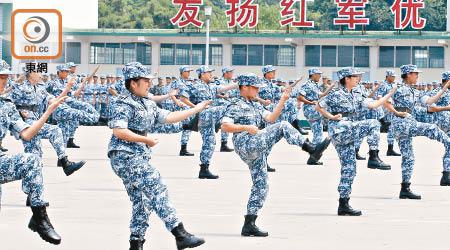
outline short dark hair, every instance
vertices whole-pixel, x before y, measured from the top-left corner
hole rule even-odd
[[[339,82],[341,86],[345,86],[345,77],[341,79],[340,78]]]
[[[401,77],[403,80],[406,80],[407,76],[407,74],[402,74]]]
[[[140,77],[136,77],[134,78],[126,79],[125,82],[125,86],[127,90],[130,90],[131,81],[139,82],[138,81],[142,78]]]
[[[442,84],[443,84],[448,80],[443,79],[442,80]]]

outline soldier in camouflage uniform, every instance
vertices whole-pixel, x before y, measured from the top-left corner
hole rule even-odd
[[[215,131],[219,126],[220,121],[225,110],[225,106],[211,106],[199,113],[198,124],[198,129],[202,137],[202,147],[200,155],[200,164],[199,179],[216,179],[220,177],[212,174],[209,170],[210,161],[214,152],[216,140],[215,139]],[[212,73],[214,70],[204,66],[196,69],[199,79],[196,84],[190,85],[186,85],[181,91],[181,101],[187,105],[192,107],[198,103],[209,100],[214,100],[217,94],[221,94],[222,93],[238,87],[237,84],[231,84],[224,86],[219,86],[212,83]]]
[[[228,105],[231,99],[236,97],[240,95],[237,89],[232,89],[232,90],[225,92],[227,93],[217,94],[216,96],[214,105],[219,106],[224,106]],[[222,77],[216,80],[215,83],[220,86],[224,86],[235,83],[232,80],[234,71],[235,70],[230,67],[224,67],[222,70]],[[220,152],[231,152],[235,151],[233,149],[228,147],[227,145],[229,134],[225,132],[221,131],[221,145]]]
[[[442,112],[436,112],[432,114],[435,114],[434,120],[437,125],[446,133],[450,136],[450,111],[443,110]],[[439,107],[445,108],[450,106],[450,90],[447,89],[444,93],[435,104]],[[442,73],[442,85],[438,86],[432,90],[431,95],[432,97],[441,91],[447,81],[450,80],[450,71]],[[442,186],[450,186],[450,171],[444,169],[440,184]],[[433,86],[434,88],[434,81]]]
[[[188,80],[190,73],[193,70],[188,66],[181,66],[179,69],[180,75],[181,76],[170,83],[170,88],[180,90],[180,91],[176,97],[177,100],[172,99],[173,105],[172,103],[172,108],[167,110],[175,111],[184,110],[190,107],[178,100],[182,97],[181,96],[182,90],[188,86],[193,85]],[[179,154],[181,156],[194,156],[194,153],[187,151],[187,144],[190,138],[191,130],[183,130],[182,132],[180,144],[181,144],[181,148]],[[170,81],[170,77],[166,80]],[[191,119],[189,119],[185,122],[187,122]]]
[[[56,120],[63,133],[64,143],[67,144],[70,137],[75,128],[79,125],[80,122],[87,123],[96,123],[99,118],[99,113],[90,104],[79,101],[75,99],[81,92],[84,86],[84,82],[75,92],[73,87],[67,92],[67,96],[71,97],[65,102],[71,109],[58,109],[53,115],[54,120]],[[50,82],[47,88],[47,92],[55,96],[60,96],[66,88],[67,84],[69,81],[68,74],[70,70],[67,65],[57,65],[58,76],[55,81]]]
[[[192,248],[203,244],[204,240],[186,232],[174,208],[169,200],[167,187],[162,181],[159,171],[149,163],[151,156],[151,148],[158,143],[158,139],[146,135],[154,124],[161,123],[173,123],[181,121],[205,108],[210,102],[201,102],[194,108],[182,111],[172,112],[158,108],[155,103],[147,98],[150,85],[150,81],[153,77],[141,63],[136,62],[127,64],[123,69],[125,80],[125,85],[129,92],[125,95],[120,96],[110,109],[109,121],[108,125],[114,131],[108,149],[108,156],[111,162],[112,169],[122,179],[133,206],[132,218],[130,224],[130,250],[142,250],[150,213],[154,210],[164,222],[166,227],[175,236],[178,249]]]
[[[431,97],[426,95],[421,97],[419,91],[411,87],[417,80],[421,71],[417,69],[417,65],[401,65],[402,82],[399,86],[390,103],[386,107],[395,115],[392,120],[393,133],[399,144],[402,156],[402,179],[400,195],[400,199],[421,199],[421,196],[413,193],[410,188],[412,175],[414,164],[414,155],[412,143],[412,138],[418,136],[425,136],[432,140],[436,140],[444,144],[445,148],[445,153],[443,157],[443,171],[447,173],[450,171],[450,137],[435,124],[422,123],[415,120],[416,115],[421,115],[429,113],[444,111],[448,111],[450,107],[441,107],[433,105],[447,90],[450,84],[450,81],[445,80],[445,85]]]
[[[390,125],[392,118],[392,113],[390,112],[385,108],[384,107],[385,115],[380,121],[381,124],[388,128],[388,132],[387,137],[388,145],[387,156],[400,156],[402,155],[393,150],[394,147],[394,142],[395,138],[392,132],[392,129]],[[384,82],[382,84],[376,95],[377,99],[378,99],[390,92],[392,88],[396,75],[394,70],[387,70],[386,73],[386,78]]]
[[[360,71],[348,67],[342,69],[337,72],[340,80],[340,87],[318,101],[316,106],[316,110],[329,119],[329,134],[338,154],[341,164],[341,174],[340,183],[338,189],[340,197],[338,211],[338,215],[343,215],[360,216],[362,211],[354,210],[349,204],[352,184],[356,173],[355,141],[364,137],[368,137],[367,140],[370,146],[370,153],[369,164],[377,164],[390,170],[390,166],[385,164],[379,159],[378,152],[378,146],[380,135],[380,124],[377,120],[371,119],[367,119],[359,121],[356,120],[356,114],[364,110],[378,108],[391,97],[394,91],[377,101],[365,97],[356,91],[359,80]]]
[[[299,88],[297,99],[304,103],[303,108],[303,113],[305,117],[308,121],[310,125],[313,132],[313,138],[312,142],[315,146],[322,142],[323,130],[322,117],[315,109],[315,105],[319,99],[325,96],[333,89],[333,85],[329,86],[325,92],[321,92],[318,85],[322,72],[317,68],[312,68],[308,70],[309,78],[307,82],[301,85],[300,90]],[[309,165],[323,165],[323,162],[316,162],[309,159],[307,163]]]
[[[28,226],[33,231],[37,232],[42,239],[52,244],[60,244],[61,238],[55,231],[49,220],[46,209],[46,203],[42,198],[43,190],[42,163],[39,156],[31,153],[26,153],[11,155],[7,155],[0,151],[0,209],[1,207],[1,185],[10,182],[18,180],[22,180],[22,190],[29,197],[33,214]],[[39,120],[30,125],[24,122],[10,99],[4,97],[0,97],[0,138],[10,130],[16,138],[30,141],[39,131],[51,114],[65,98],[61,97],[50,105],[48,109]],[[0,89],[2,92],[5,87],[9,72],[9,65],[1,59],[0,64]]]
[[[279,102],[272,112],[266,109],[262,104],[255,100],[259,87],[263,86],[257,76],[251,73],[246,73],[238,77],[238,82],[241,96],[232,100],[228,106],[222,120],[222,124],[221,128],[226,132],[233,133],[233,142],[235,151],[244,162],[248,165],[252,178],[253,184],[247,206],[247,213],[241,235],[246,236],[258,236],[265,237],[269,234],[259,229],[255,224],[258,212],[262,207],[266,198],[268,190],[267,159],[268,154],[273,146],[283,138],[285,138],[289,144],[298,146],[308,153],[318,161],[328,145],[320,144],[316,147],[307,140],[289,123],[285,121],[275,123],[279,116],[286,101],[290,96],[292,87],[288,87],[284,92]],[[266,123],[274,123],[268,126],[263,128]]]
[[[50,104],[57,100],[54,96],[49,94],[41,82],[41,76],[39,73],[31,72],[25,72],[26,78],[28,78],[21,83],[15,85],[11,93],[11,98],[19,111],[23,119],[27,124],[31,124],[40,119],[41,115],[42,106]],[[58,166],[62,166],[64,173],[68,176],[81,168],[85,163],[84,161],[78,162],[73,162],[69,161],[65,151],[64,141],[61,129],[58,126],[45,123],[38,133],[30,140],[22,140],[24,147],[24,152],[35,154],[42,158],[43,151],[42,148],[41,139],[48,139],[58,155]],[[75,77],[72,77],[65,89],[58,97],[63,97],[68,93],[74,83]],[[63,112],[63,110],[69,110],[70,108],[66,103],[62,103],[55,112]]]

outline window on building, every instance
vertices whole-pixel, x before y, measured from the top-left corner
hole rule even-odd
[[[352,67],[353,65],[353,46],[338,46],[338,66],[341,67]]]
[[[320,45],[306,45],[305,48],[305,66],[316,67],[320,67]]]
[[[354,66],[357,67],[369,67],[370,58],[370,54],[369,47],[367,46],[355,46],[354,49]]]
[[[379,49],[379,67],[394,67],[395,49],[395,47],[393,46],[380,46]]]
[[[247,65],[247,45],[239,45],[235,44],[233,45],[232,46],[232,64],[235,65]]]
[[[209,60],[210,65],[214,65],[219,66],[223,64],[222,60],[223,54],[223,48],[221,44],[210,44]]]
[[[176,61],[175,61],[177,65],[190,65],[190,55],[191,45],[189,44],[176,44]]]
[[[136,59],[139,63],[140,62],[145,65],[151,65],[152,57],[152,49],[151,44],[141,43],[137,43],[136,46]]]
[[[403,65],[410,64],[411,62],[411,47],[409,46],[396,46],[396,58],[395,62],[396,62],[395,67],[399,67]]]
[[[175,44],[161,44],[160,55],[160,61],[161,65],[175,65],[175,54],[174,50],[175,48]]]
[[[134,43],[123,43],[121,44],[122,50],[123,60],[123,64],[127,64],[128,63],[137,61],[136,58],[136,44]]]
[[[52,60],[53,63],[58,63],[63,64],[67,61],[65,61],[66,53],[66,44],[64,41],[62,44],[62,51],[60,56],[56,59]],[[103,46],[105,45],[103,44],[102,44]]]
[[[327,67],[336,67],[336,46],[322,46],[322,66]]]
[[[192,44],[192,53],[191,51],[192,59],[192,64],[195,65],[204,65],[205,63],[205,54],[206,46],[203,44]]]
[[[429,67],[432,68],[444,68],[444,47],[434,47],[430,46],[429,49]]]
[[[281,66],[295,66],[295,58],[296,54],[295,51],[295,47],[290,45],[281,45],[279,50],[278,59],[278,65]]]
[[[259,66],[263,64],[263,45],[248,45],[248,65],[255,66]]]
[[[264,65],[272,65],[277,66],[278,64],[278,58],[279,46],[277,45],[264,45]]]
[[[65,57],[66,55],[65,61],[68,62],[73,62],[76,64],[80,64],[81,62],[81,43],[77,42],[67,42],[66,45],[66,50]]]
[[[413,64],[417,65],[420,68],[424,68],[428,67],[428,48],[426,47],[413,47],[413,55],[412,53],[413,59]]]

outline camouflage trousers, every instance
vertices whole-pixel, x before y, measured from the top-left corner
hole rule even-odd
[[[331,140],[338,154],[341,165],[341,173],[340,182],[338,187],[338,191],[340,195],[340,198],[349,198],[352,190],[352,186],[356,173],[356,158],[355,147],[358,141],[362,141],[363,137],[367,137],[367,141],[371,150],[377,150],[378,148],[380,137],[380,123],[374,119],[367,119],[360,121],[353,121],[346,131],[335,134],[331,136]]]
[[[144,239],[146,231],[149,226],[148,222],[151,212],[155,211],[156,213],[165,224],[166,228],[171,232],[180,222],[175,209],[170,202],[167,188],[162,179],[158,170],[149,163],[149,157],[130,153],[122,151],[115,151],[110,155],[110,160],[113,171],[121,178],[126,189],[132,205],[132,217],[130,223],[130,231],[131,233],[130,240]]]
[[[22,153],[20,154],[13,154],[15,155],[6,154],[0,155],[0,205],[1,203],[1,185],[6,183],[18,180],[22,180],[22,189],[25,194],[27,194],[30,199],[31,206],[41,206],[45,204],[45,201],[42,200],[43,188],[42,165],[40,159],[37,155],[28,153]]]
[[[247,214],[251,214],[256,215],[263,206],[266,199],[269,187],[268,183],[267,164],[267,156],[273,146],[283,138],[291,145],[296,145],[300,147],[304,144],[305,139],[288,121],[283,121],[278,123],[270,125],[260,131],[256,134],[252,135],[247,132],[243,132],[233,135],[233,142],[235,151],[244,162],[248,165],[253,183],[247,206]]]
[[[410,182],[414,166],[415,158],[412,143],[412,138],[418,136],[424,136],[430,138],[428,139],[436,140],[444,144],[445,148],[445,152],[443,158],[443,171],[450,171],[450,137],[435,124],[423,123],[417,121],[411,116],[409,115],[405,118],[394,118],[391,125],[393,128],[393,134],[398,142],[402,157],[402,181],[408,183]]]

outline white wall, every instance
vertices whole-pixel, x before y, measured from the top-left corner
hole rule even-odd
[[[309,68],[304,66],[304,45],[351,45],[370,46],[370,68],[362,68],[363,71],[370,72],[370,80],[383,80],[385,77],[385,71],[391,68],[378,68],[378,54],[379,46],[441,46],[436,39],[374,39],[369,40],[353,39],[312,39],[292,38],[292,41],[288,42],[283,38],[221,37],[217,37],[217,41],[211,42],[223,44],[223,66],[231,65],[231,44],[274,44],[285,45],[292,44],[296,45],[296,66],[290,67],[277,66],[277,76],[286,79],[294,79],[300,74],[306,75]],[[78,41],[82,42],[82,65],[77,69],[81,73],[85,73],[92,72],[97,65],[88,64],[89,58],[89,42],[143,42],[135,36],[74,36],[72,40],[66,40],[72,42]],[[195,43],[199,44],[204,43],[204,37],[145,37],[145,42],[152,43],[152,70],[157,71],[159,60],[159,47],[161,43]],[[423,70],[419,80],[425,82],[439,80],[444,69],[440,68],[436,69],[427,68]],[[159,66],[159,76],[178,76],[178,71],[179,65]],[[236,74],[247,72],[252,72],[262,76],[261,70],[262,66],[231,66],[236,69]],[[102,65],[98,74],[116,74],[118,68],[124,67],[122,65]],[[320,69],[327,75],[331,77],[340,68],[336,67],[324,67]],[[445,46],[445,68],[450,71],[450,50]],[[216,70],[215,75],[220,76],[222,66],[210,66]],[[49,68],[52,72],[57,65],[50,64]],[[400,75],[400,70],[395,68],[397,75]],[[191,65],[195,69],[201,65]],[[195,76],[194,72],[191,76]]]

